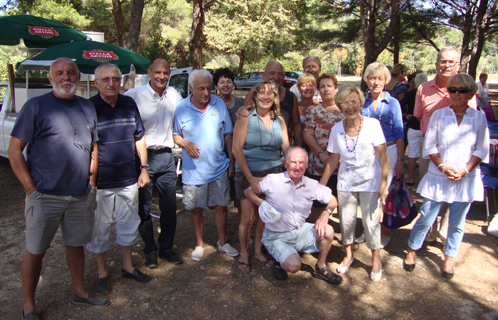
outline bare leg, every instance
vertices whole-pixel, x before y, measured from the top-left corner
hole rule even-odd
[[[316,239],[319,240],[319,254],[317,264],[319,269],[325,268],[326,264],[326,259],[332,245],[332,242],[334,238],[334,232],[333,228],[329,225],[328,224],[325,236],[323,239]]]
[[[301,267],[301,259],[299,255],[300,254],[294,253],[296,254],[291,254],[284,262],[281,266],[284,270],[288,272],[295,273],[299,271]]]
[[[220,246],[224,246],[226,243],[225,238],[226,240],[227,228],[227,208],[226,206],[222,206],[216,205],[215,207],[214,205],[215,217],[215,222],[217,229],[219,238],[219,242]]]
[[[66,246],[66,262],[70,271],[72,280],[73,292],[79,297],[87,299],[88,297],[88,292],[84,286],[84,267],[85,263],[84,258],[84,251],[83,246],[78,247]]]
[[[454,267],[453,269],[454,263],[454,258],[445,255],[443,271],[444,271],[451,274],[452,273],[454,272]]]
[[[405,258],[405,264],[409,264],[410,265],[415,264],[415,259],[416,251],[410,248],[408,248],[406,257]]]
[[[372,254],[372,272],[376,273],[380,273],[381,269],[381,263],[380,254],[380,250],[371,250]]]
[[[346,245],[344,246],[345,254],[346,254],[342,262],[342,265],[345,266],[349,265],[349,264],[353,258],[353,246],[351,243],[350,245]]]
[[[36,289],[39,279],[41,273],[42,265],[42,260],[45,254],[32,254],[26,250],[22,261],[21,270],[22,284],[23,288],[24,302],[23,310],[25,315],[33,311],[36,311],[35,302],[35,295]]]
[[[196,238],[196,246],[204,247],[203,236],[203,221],[202,208],[196,208],[191,211],[191,219],[193,226]]]
[[[248,241],[251,233],[252,223],[253,222],[252,218],[254,215],[254,206],[250,200],[246,199],[241,199],[240,201],[242,210],[241,211],[241,217],[239,227],[238,229],[239,239],[241,247],[241,251],[239,260],[245,263],[249,263]]]
[[[406,182],[409,183],[414,183],[415,176],[416,162],[417,159],[415,158],[409,158],[408,162],[409,170],[409,176]]]
[[[259,216],[256,217],[257,220],[256,222],[255,237],[255,254],[254,252],[255,257],[261,261],[265,261],[266,260],[266,256],[262,253],[262,238],[264,230],[265,225],[263,221],[261,220]]]
[[[105,253],[95,254],[98,268],[98,278],[103,278],[108,276],[106,266],[106,260],[107,252],[103,252]]]
[[[121,246],[123,263],[123,269],[130,273],[133,273],[134,267],[133,269],[132,258],[132,246]]]

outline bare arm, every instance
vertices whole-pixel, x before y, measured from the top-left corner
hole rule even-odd
[[[233,155],[232,149],[233,141],[233,135],[231,134],[224,136],[224,141],[227,148],[229,159],[230,160],[229,165],[228,177],[233,177],[235,172],[235,159]]]
[[[251,100],[252,102],[253,96],[252,91],[246,95],[244,99],[243,105],[239,108],[235,114],[235,122],[242,117],[248,117],[249,113],[247,110],[248,106],[249,107]]]
[[[135,140],[135,146],[138,157],[139,157],[141,166],[145,166],[148,162],[146,145],[145,140],[145,135],[140,138]],[[141,188],[148,184],[150,181],[148,170],[144,168],[142,168],[137,182],[138,187]]]
[[[279,116],[280,120],[282,124],[282,132],[283,142],[281,148],[282,151],[284,155],[290,147],[290,144],[288,136],[288,130],[284,119],[282,118],[284,117]]]
[[[96,186],[97,182],[98,162],[98,147],[96,142],[94,142],[92,146],[91,158],[90,163],[90,169],[89,182],[92,186]]]
[[[325,207],[322,213],[316,221],[314,228],[315,228],[317,233],[318,239],[324,239],[322,238],[326,236],[326,230],[329,220],[330,214],[327,210],[328,208],[331,212],[332,211],[337,207],[338,203],[337,204],[337,199],[332,194],[332,196],[328,203],[326,209]]]
[[[29,172],[26,161],[22,153],[27,144],[27,143],[15,137],[11,137],[11,138],[8,150],[8,157],[13,171],[15,175],[24,188],[27,195],[31,194],[35,191],[35,187]]]
[[[243,152],[243,149],[247,135],[248,118],[240,118],[236,123],[234,130],[233,147],[232,151],[235,158],[244,175],[248,181],[251,187],[256,193],[260,194],[259,182],[261,179],[253,176],[248,166],[246,157]]]
[[[319,153],[323,150],[322,149],[317,141],[315,137],[314,130],[307,130],[303,131],[303,139],[313,153],[315,153],[321,161],[325,164],[327,163],[330,155],[327,151]]]
[[[292,119],[292,123],[294,135],[295,145],[303,147],[302,136],[302,130],[299,111],[299,106],[298,101],[296,96],[294,96],[294,102]]]
[[[397,139],[396,142],[397,154],[397,158],[400,159],[404,159],[404,139]],[[404,161],[402,160],[397,160],[397,162],[394,171],[394,176],[399,177],[403,175],[404,173]]]
[[[321,179],[320,180],[320,184],[325,185],[326,185],[330,177],[336,169],[338,164],[339,164],[340,156],[338,153],[332,153],[328,159],[324,172]]]
[[[387,179],[389,168],[389,159],[386,146],[385,144],[381,144],[381,145],[375,147],[376,150],[379,156],[381,163],[381,180],[378,192],[379,197],[384,205],[385,205],[385,200],[388,194],[387,185]]]
[[[251,189],[253,188],[247,188],[244,190],[244,194],[248,200],[249,199],[252,202],[258,206],[262,205],[261,204],[264,200],[258,197],[258,195]]]
[[[179,135],[173,135],[173,139],[176,144],[182,148],[186,150],[187,154],[192,158],[199,158],[199,150],[201,150],[198,146],[193,143],[186,140],[182,137]]]

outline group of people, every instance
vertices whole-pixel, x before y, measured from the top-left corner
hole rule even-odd
[[[100,93],[88,100],[75,95],[79,78],[78,68],[73,61],[62,57],[51,65],[49,77],[54,91],[30,100],[23,106],[13,131],[8,154],[14,172],[26,191],[26,248],[21,269],[24,296],[23,319],[36,319],[35,294],[44,255],[60,224],[73,284],[72,302],[100,306],[110,303],[106,297],[90,293],[84,286],[84,246],[95,255],[98,268],[96,291],[102,294],[110,293],[106,264],[110,226],[114,221],[117,241],[122,251],[122,276],[147,283],[152,278],[132,265],[132,248],[140,234],[144,242],[145,267],[158,268],[158,257],[175,264],[184,262],[173,250],[176,225],[176,199],[177,177],[172,149],[176,144],[182,148],[183,205],[190,213],[196,243],[190,256],[193,261],[200,261],[204,254],[203,227],[203,208],[214,207],[218,251],[237,258],[238,269],[245,274],[252,271],[249,244],[254,242],[254,260],[273,272],[275,279],[284,280],[301,268],[300,252],[319,254],[312,276],[332,284],[340,284],[354,261],[355,242],[365,241],[372,254],[371,280],[378,281],[382,276],[380,251],[390,240],[390,231],[381,227],[381,215],[392,177],[404,176],[404,122],[420,118],[419,128],[413,122],[408,128],[410,183],[412,183],[418,146],[421,151],[419,192],[424,198],[419,217],[412,231],[403,268],[408,271],[415,269],[415,253],[431,235],[429,231],[444,203],[449,205],[443,277],[453,277],[453,261],[462,240],[465,217],[473,200],[482,200],[483,190],[478,164],[488,158],[489,136],[484,115],[476,110],[477,83],[467,74],[458,74],[458,52],[449,46],[438,53],[435,79],[425,83],[421,77],[415,77],[418,90],[405,84],[406,66],[395,66],[390,72],[385,65],[375,62],[366,67],[363,78],[369,89],[367,96],[356,86],[346,86],[338,90],[337,78],[333,74],[322,73],[319,58],[309,57],[303,61],[304,73],[290,91],[283,87],[284,69],[278,61],[270,61],[265,68],[262,80],[243,99],[232,96],[234,76],[228,68],[219,70],[212,76],[208,70],[193,70],[189,77],[190,95],[184,100],[175,89],[167,85],[170,72],[169,62],[162,58],[151,59],[148,71],[150,82],[120,95],[121,72],[114,64],[104,63],[95,70],[95,85]],[[337,207],[345,256],[334,274],[326,262],[335,235],[328,219]],[[229,243],[227,227],[227,208],[232,200],[238,209],[240,252]],[[159,192],[160,230],[157,246],[150,212],[154,184]],[[355,230],[358,204],[361,208],[364,235],[355,240]],[[211,94],[213,83],[218,95]],[[22,154],[27,145],[27,160]]]

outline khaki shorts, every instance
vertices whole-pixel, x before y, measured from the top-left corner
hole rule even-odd
[[[225,173],[215,180],[207,184],[201,185],[183,185],[183,202],[185,210],[192,210],[198,208],[203,208],[211,206],[228,206],[230,203],[230,183],[227,174]]]
[[[88,195],[76,196],[68,196],[43,194],[37,191],[26,197],[25,201],[26,237],[26,250],[33,254],[44,254],[49,247],[60,224],[64,245],[76,247],[84,246],[91,241],[94,218],[95,190],[92,190]]]
[[[111,224],[114,221],[116,232],[116,243],[121,246],[130,246],[134,244],[138,241],[138,228],[141,220],[138,211],[138,190],[137,183],[126,187],[103,189],[97,189],[97,208],[95,212],[95,218],[92,236],[92,241],[86,246],[87,250],[95,254],[105,253],[109,248],[109,236]]]

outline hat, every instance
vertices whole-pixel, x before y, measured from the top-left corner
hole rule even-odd
[[[259,207],[259,214],[261,218],[261,220],[265,223],[274,223],[280,220],[281,218],[281,213],[271,206],[267,201],[263,201]]]

